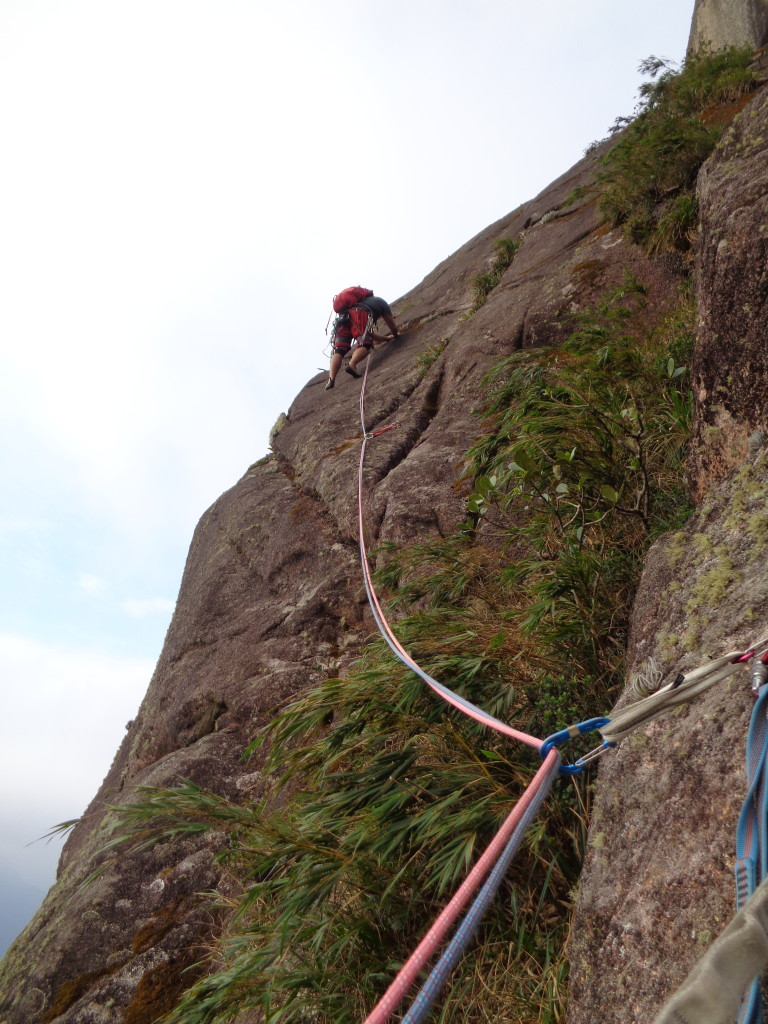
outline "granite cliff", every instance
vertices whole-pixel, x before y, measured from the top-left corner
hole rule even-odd
[[[356,467],[359,448],[358,385],[347,377],[328,393],[321,374],[307,383],[273,433],[271,455],[256,464],[202,516],[192,541],[173,620],[149,690],[102,786],[65,846],[56,883],[40,911],[0,964],[0,1023],[9,1024],[149,1024],[176,1005],[185,990],[212,965],[206,957],[226,922],[226,908],[212,909],[198,894],[218,887],[224,897],[236,895],[238,882],[216,857],[229,841],[224,831],[209,830],[112,856],[106,849],[117,806],[134,803],[141,787],[174,787],[184,778],[240,806],[257,803],[270,790],[261,755],[242,759],[251,738],[291,699],[332,676],[344,678],[373,630],[360,578],[356,517]],[[469,485],[460,483],[468,448],[483,432],[484,378],[501,357],[561,347],[572,320],[630,277],[643,284],[647,323],[661,323],[679,304],[680,285],[692,273],[684,255],[667,250],[651,253],[606,220],[591,188],[606,141],[531,200],[480,233],[393,305],[403,339],[375,351],[367,392],[367,429],[397,420],[399,426],[372,443],[366,471],[365,513],[369,547],[446,538],[466,520]],[[721,115],[728,128],[698,174],[699,227],[695,243],[696,338],[692,377],[696,421],[687,461],[695,511],[683,526],[658,538],[647,555],[633,610],[626,660],[627,680],[654,663],[663,679],[768,631],[764,562],[768,489],[768,416],[762,403],[767,362],[768,87],[760,70],[756,90]],[[735,818],[744,788],[743,750],[751,699],[748,687],[735,682],[647,729],[601,762],[586,861],[575,911],[568,1021],[649,1021],[709,941],[729,919],[733,903],[731,867]],[[516,252],[476,310],[476,278],[492,269],[502,239],[515,239]]]
[[[683,530],[665,536],[650,550],[634,607],[627,667],[628,679],[655,661],[665,679],[765,633],[767,621],[762,533],[768,491],[763,384],[768,286],[765,240],[768,178],[764,134],[768,121],[768,97],[763,88],[735,120],[697,178],[700,224],[696,250],[697,323],[693,378],[696,419],[688,463],[697,509]],[[601,768],[573,947],[574,978],[569,1019],[575,1023],[604,1019],[648,1021],[733,913],[732,876],[736,820],[745,789],[745,740],[752,700],[744,677],[707,695],[686,710],[651,725]]]
[[[689,49],[694,51],[711,42],[717,47],[747,44],[756,49],[765,45],[768,41],[768,3],[764,0],[746,0],[742,2],[734,3],[729,0],[695,0],[691,31],[689,39]]]

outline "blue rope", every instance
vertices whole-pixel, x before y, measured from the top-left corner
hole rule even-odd
[[[746,761],[748,789],[738,820],[736,839],[736,898],[737,910],[741,909],[758,884],[768,875],[768,789],[766,783],[766,771],[768,764],[768,684],[760,689],[752,714],[747,738]],[[763,1020],[759,978],[754,978],[742,1004],[737,1024],[760,1024]]]
[[[543,782],[529,804],[492,870],[469,909],[466,915],[402,1020],[402,1024],[422,1024],[451,973],[468,947],[488,908],[493,901],[500,886],[530,824],[546,798],[559,768],[559,759],[553,763],[551,773]]]

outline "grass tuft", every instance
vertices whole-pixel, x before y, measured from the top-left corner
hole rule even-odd
[[[597,180],[601,211],[613,225],[622,225],[626,238],[647,248],[651,253],[669,249],[680,252],[689,251],[694,236],[697,212],[694,191],[696,174],[738,109],[738,102],[756,88],[757,78],[750,65],[754,56],[750,48],[731,47],[715,52],[704,50],[687,57],[678,71],[668,62],[651,56],[641,63],[639,70],[650,78],[640,89],[640,102],[633,118],[618,118],[613,130],[621,135],[618,140],[601,159]]]
[[[505,237],[498,239],[495,243],[496,254],[488,272],[476,276],[473,281],[475,296],[472,312],[477,311],[487,300],[488,296],[498,284],[505,272],[512,263],[521,245],[521,240],[517,238]]]

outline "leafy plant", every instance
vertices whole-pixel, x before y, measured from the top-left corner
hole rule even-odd
[[[448,343],[448,339],[443,339],[440,341],[428,346],[417,358],[416,362],[421,376],[424,376],[434,363],[438,360]]]
[[[682,475],[682,459],[690,426],[691,396],[682,380],[687,370],[676,361],[689,352],[692,336],[692,304],[687,297],[661,330],[643,335],[644,288],[629,277],[623,286],[607,295],[599,306],[576,316],[574,331],[561,350],[538,354],[519,353],[499,365],[488,380],[493,394],[487,411],[497,417],[497,426],[473,446],[469,470],[475,481],[465,528],[471,535],[490,528],[502,537],[507,530],[515,552],[504,575],[515,588],[525,587],[526,611],[521,624],[524,633],[534,633],[582,676],[612,685],[621,663],[628,610],[642,556],[651,538],[683,520],[690,510]]]
[[[736,111],[736,105],[756,87],[757,77],[750,66],[753,56],[751,49],[732,47],[712,53],[706,49],[688,56],[678,71],[668,62],[655,57],[646,58],[639,70],[651,78],[640,89],[640,102],[633,118],[618,118],[613,131],[622,135],[602,158],[597,180],[601,210],[613,224],[623,225],[626,237],[655,251],[666,248],[683,251],[690,247],[696,212],[693,190],[698,169],[715,146],[725,126]]]
[[[649,241],[648,247],[651,254],[666,250],[688,251],[692,247],[698,223],[698,201],[695,195],[688,191],[683,191],[662,207],[663,211],[658,213],[656,227]]]

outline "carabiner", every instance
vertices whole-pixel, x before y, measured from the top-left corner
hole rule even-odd
[[[768,681],[768,653],[765,653],[756,658],[750,672],[751,690],[752,693],[756,698],[759,694],[761,689]]]
[[[543,760],[552,748],[560,746],[569,740],[598,729],[610,722],[608,717],[597,717],[568,727],[553,734],[544,740],[539,749],[540,756]],[[559,773],[568,775],[580,773],[588,762],[616,744],[604,742],[601,747],[597,748],[578,760],[573,764],[562,764],[559,769]]]

